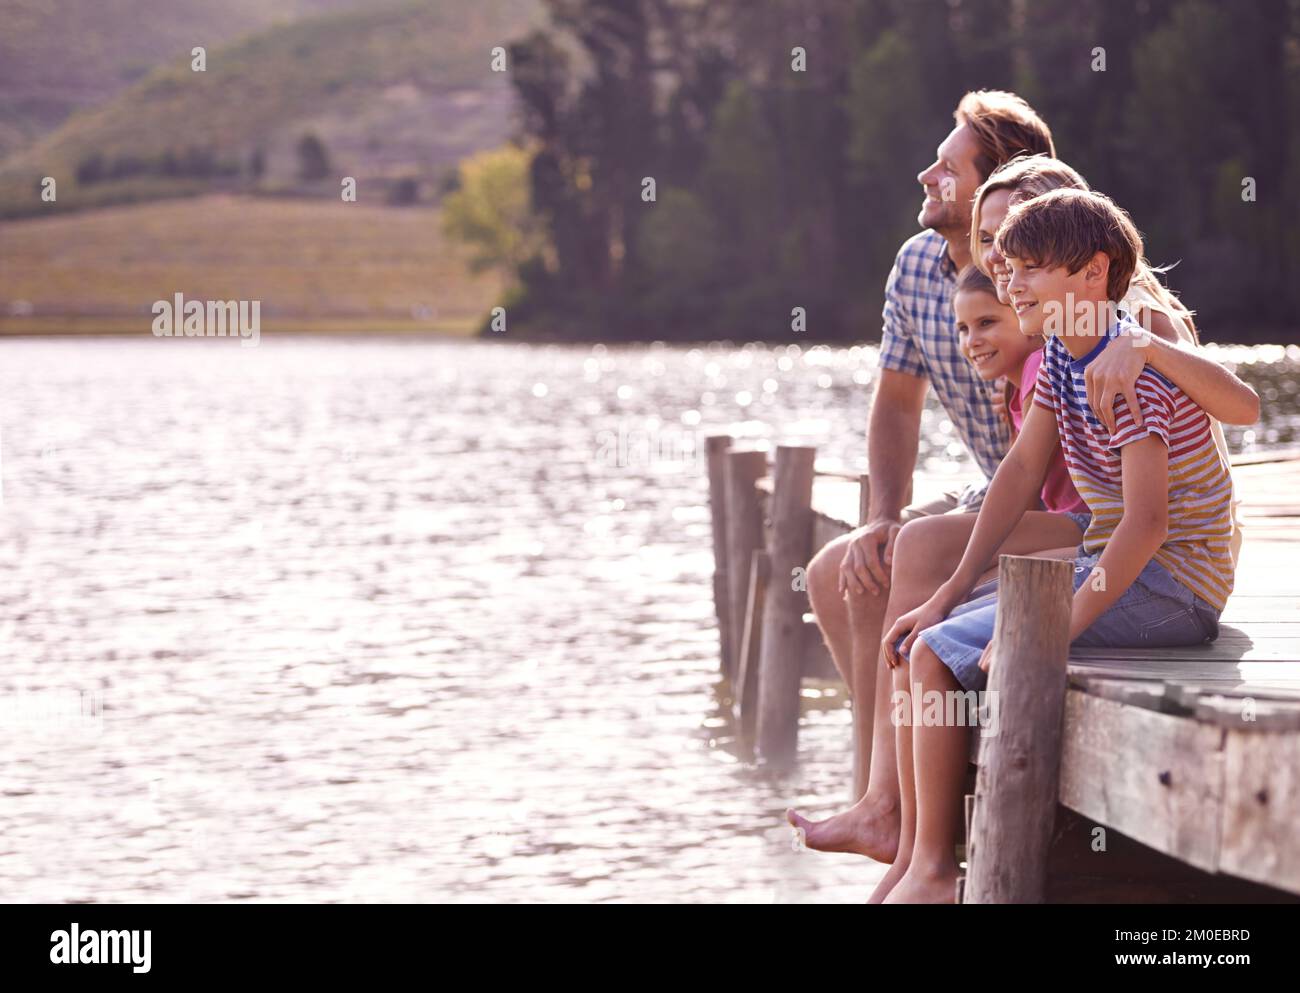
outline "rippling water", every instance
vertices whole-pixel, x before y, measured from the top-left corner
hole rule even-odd
[[[0,741],[0,891],[6,901],[430,901],[439,900],[862,901],[882,868],[857,858],[795,851],[781,812],[791,803],[817,814],[839,809],[848,794],[849,717],[842,694],[808,690],[798,772],[776,779],[739,760],[720,702],[702,435],[723,426],[750,437],[809,439],[851,468],[860,464],[874,349],[574,347],[384,339],[266,339],[254,350],[223,340],[6,340],[0,366],[1,632],[5,649]],[[1298,350],[1226,350],[1259,385],[1271,411],[1264,425],[1232,440],[1263,446],[1295,443]],[[941,411],[928,408],[922,461],[931,472],[970,470]]]

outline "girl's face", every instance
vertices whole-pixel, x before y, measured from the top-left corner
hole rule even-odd
[[[1010,304],[1006,289],[1009,278],[1009,270],[1003,257],[993,247],[994,235],[1006,216],[1011,190],[1001,189],[988,193],[983,200],[979,215],[976,219],[978,242],[982,250],[978,263],[980,269],[994,281],[999,301]]]
[[[1017,385],[1025,359],[1043,343],[1039,337],[1023,334],[1014,311],[986,291],[960,291],[955,295],[953,303],[961,352],[983,380],[990,381],[1002,376],[1010,377]]]

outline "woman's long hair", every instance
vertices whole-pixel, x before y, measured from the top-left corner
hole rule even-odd
[[[972,262],[977,266],[982,266],[976,219],[980,216],[984,200],[990,193],[1000,190],[1010,190],[1009,206],[1029,200],[1055,189],[1066,188],[1089,190],[1090,186],[1080,173],[1060,160],[1039,154],[1017,156],[996,169],[976,192],[973,202],[970,241]],[[1170,266],[1154,267],[1144,258],[1139,258],[1130,284],[1148,291],[1170,317],[1185,320],[1195,343],[1199,344],[1199,336],[1190,311],[1160,280],[1156,274],[1168,271]]]

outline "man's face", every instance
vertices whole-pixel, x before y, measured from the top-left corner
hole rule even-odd
[[[935,230],[941,233],[958,232],[964,236],[968,234],[971,220],[971,201],[983,178],[975,165],[979,147],[969,129],[964,123],[955,128],[938,147],[935,162],[917,176],[918,182],[924,187],[925,197],[918,221],[921,227]]]

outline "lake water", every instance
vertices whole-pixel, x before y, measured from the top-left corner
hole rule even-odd
[[[816,817],[840,808],[848,796],[850,722],[842,694],[807,691],[798,771],[778,778],[738,759],[719,684],[702,436],[726,427],[741,437],[808,440],[850,469],[859,467],[876,350],[747,346],[602,348],[402,339],[266,338],[254,349],[230,340],[5,340],[0,368],[0,631],[6,659],[0,708],[0,893],[6,901],[863,901],[883,868],[859,858],[796,851],[782,811],[793,803]],[[1260,389],[1269,413],[1263,425],[1229,434],[1239,448],[1296,445],[1300,348],[1223,350]],[[950,424],[932,402],[925,415],[922,467],[933,473],[970,472]]]

